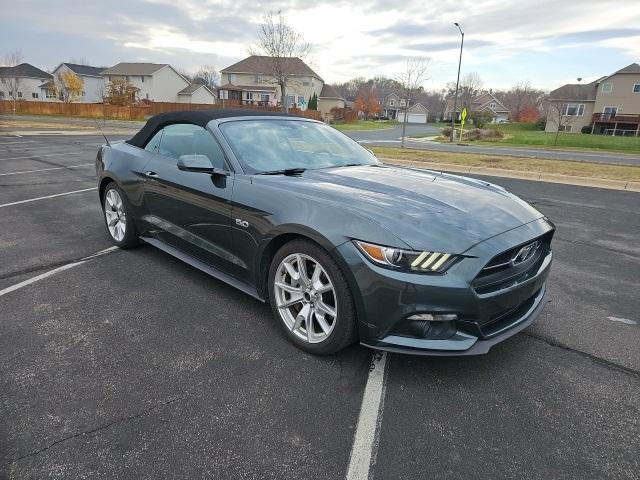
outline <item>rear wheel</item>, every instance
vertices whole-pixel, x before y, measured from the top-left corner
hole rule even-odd
[[[138,233],[125,195],[115,182],[110,182],[104,190],[103,199],[103,209],[106,227],[112,242],[120,248],[130,248],[139,245]]]
[[[301,349],[314,354],[332,354],[344,348],[356,340],[356,322],[352,296],[347,283],[339,267],[323,248],[309,241],[295,240],[285,245],[277,252],[272,261],[269,272],[269,291],[270,301],[274,315],[284,329],[288,337]]]

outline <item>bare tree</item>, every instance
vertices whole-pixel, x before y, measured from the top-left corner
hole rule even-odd
[[[483,87],[483,83],[479,74],[475,72],[470,72],[464,76],[460,86],[461,109],[466,108],[470,112],[474,99],[478,97],[482,91]]]
[[[16,114],[16,104],[22,83],[22,81],[24,74],[22,66],[23,59],[21,54],[19,51],[15,51],[5,56],[3,63],[9,68],[5,69],[5,74],[0,75],[0,85],[7,89],[9,96],[13,102],[13,113]]]
[[[570,126],[578,117],[581,112],[577,111],[581,108],[581,104],[571,105],[566,102],[567,101],[556,99],[550,99],[548,105],[548,115],[547,119],[548,123],[555,124],[555,129],[554,146],[557,146],[558,138],[561,131],[566,131],[568,126]]]
[[[210,88],[211,90],[215,90],[219,84],[220,76],[215,66],[213,65],[204,65],[197,71],[193,79],[193,83],[201,84],[206,86]]]
[[[430,66],[430,59],[423,57],[410,58],[406,61],[404,70],[396,79],[401,86],[402,99],[405,99],[404,114],[402,133],[402,140],[401,147],[405,146],[406,125],[408,121],[408,110],[411,105],[413,100],[419,92],[424,90],[423,85],[428,78],[427,74]]]
[[[311,48],[310,44],[304,41],[303,37],[287,24],[282,12],[270,12],[264,16],[264,22],[260,26],[258,45],[259,51],[272,59],[264,65],[272,71],[269,72],[281,89],[281,103],[287,112],[289,108],[286,94],[287,86],[291,83],[292,69],[292,64],[295,58],[303,59],[309,55]]]

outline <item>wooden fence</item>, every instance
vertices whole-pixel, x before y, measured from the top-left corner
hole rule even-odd
[[[94,103],[75,103],[28,101],[19,101],[15,103],[16,113],[24,114],[43,115],[77,116],[81,117],[106,118],[129,120],[141,120],[157,114],[173,111],[179,111],[209,109],[234,108],[251,109],[265,111],[281,111],[280,107],[251,105],[240,105],[231,101],[225,101],[224,103],[210,104],[177,103],[169,102],[153,102],[148,105],[127,107]],[[313,110],[290,109],[290,114],[318,120],[323,120],[320,112]],[[0,101],[0,113],[12,113],[14,106],[13,101]]]

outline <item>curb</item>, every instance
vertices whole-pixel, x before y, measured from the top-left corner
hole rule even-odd
[[[477,174],[507,178],[511,178],[535,181],[601,188],[636,192],[640,192],[640,182],[632,181],[603,179],[557,174],[518,171],[496,168],[475,167],[475,166],[468,167],[457,165],[393,159],[386,157],[379,157],[379,160],[393,164],[415,166],[432,170],[439,170],[457,173]]]

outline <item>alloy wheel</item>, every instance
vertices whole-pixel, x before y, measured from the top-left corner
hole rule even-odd
[[[110,189],[105,195],[104,210],[107,226],[110,233],[114,240],[120,242],[124,239],[126,232],[126,215],[122,199],[118,191],[114,189]]]
[[[300,339],[308,343],[319,343],[327,339],[335,327],[337,318],[337,302],[336,293],[332,282],[326,271],[317,260],[306,254],[294,253],[283,259],[277,268],[274,284],[274,290],[277,309],[281,318],[289,330]]]

